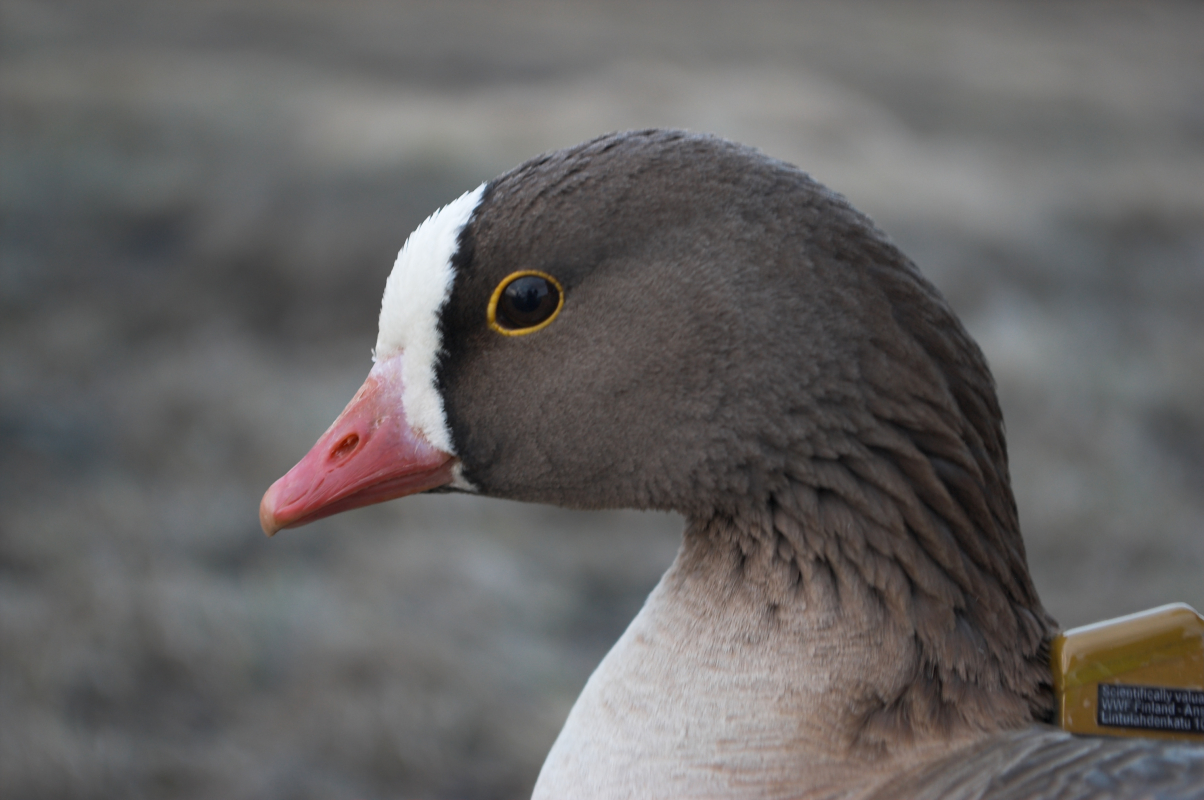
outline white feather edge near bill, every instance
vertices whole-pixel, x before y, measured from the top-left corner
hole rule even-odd
[[[482,184],[434,212],[412,232],[400,250],[385,286],[380,314],[378,338],[373,353],[374,363],[398,356],[402,357],[403,405],[408,423],[426,438],[429,443],[449,454],[455,455],[443,401],[436,385],[435,366],[443,347],[438,323],[441,310],[449,299],[456,276],[452,261],[458,249],[460,233],[471,219],[483,197],[486,185]],[[475,492],[475,487],[463,477],[457,465],[452,487]]]

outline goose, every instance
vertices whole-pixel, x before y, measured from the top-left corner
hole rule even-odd
[[[373,365],[364,385],[308,454],[264,494],[259,517],[268,535],[342,511],[420,492],[454,491],[583,509],[624,508],[678,511],[687,521],[677,556],[628,628],[590,677],[539,773],[534,798],[971,798],[1204,797],[1204,747],[1190,743],[1071,735],[1054,727],[1049,645],[1058,628],[1033,588],[1011,489],[1001,413],[985,358],[940,294],[868,218],[798,168],[722,138],[670,130],[615,133],[536,158],[465,194],[432,215],[408,237],[385,284]]]

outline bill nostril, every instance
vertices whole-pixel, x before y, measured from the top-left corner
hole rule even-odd
[[[330,460],[338,460],[345,457],[355,450],[359,443],[360,439],[357,433],[350,433],[337,443],[330,453]]]

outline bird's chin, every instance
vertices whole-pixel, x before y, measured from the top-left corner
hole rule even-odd
[[[429,444],[423,435],[407,422],[402,403],[403,388],[399,358],[376,364],[363,386],[328,430],[318,440],[307,455],[267,490],[260,504],[260,522],[269,537],[280,530],[299,526],[340,512],[446,486],[454,480],[457,458]]]

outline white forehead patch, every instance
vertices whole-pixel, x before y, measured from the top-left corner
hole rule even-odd
[[[435,384],[435,363],[443,347],[438,326],[439,314],[450,295],[455,276],[451,260],[457,251],[459,235],[479,204],[485,187],[484,183],[434,213],[416,228],[401,248],[384,290],[374,362],[402,354],[403,403],[407,421],[434,446],[450,454],[455,455],[447,423],[443,403]]]

